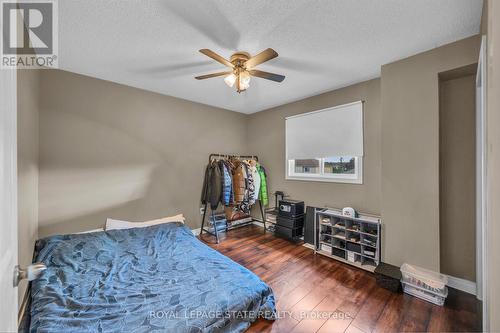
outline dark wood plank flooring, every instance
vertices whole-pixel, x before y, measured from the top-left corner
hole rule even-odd
[[[428,331],[439,332],[480,331],[480,306],[474,296],[451,289],[445,307],[440,307],[402,293],[393,293],[378,286],[373,274],[320,255],[315,255],[311,249],[276,237],[270,232],[263,233],[263,229],[257,226],[246,226],[222,235],[220,244],[215,244],[213,237],[204,234],[201,238],[207,244],[255,273],[273,289],[276,297],[278,311],[286,311],[287,315],[276,321],[257,320],[247,332],[318,332],[322,333],[339,332],[423,332]],[[305,317],[304,313],[312,314]]]

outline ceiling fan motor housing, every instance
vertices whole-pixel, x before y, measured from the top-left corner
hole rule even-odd
[[[243,67],[245,62],[251,57],[249,53],[241,51],[233,54],[230,58],[230,62],[236,67]]]

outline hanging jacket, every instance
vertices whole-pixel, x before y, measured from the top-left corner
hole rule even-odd
[[[259,164],[257,167],[259,175],[260,175],[260,184],[259,199],[261,202],[263,206],[267,206],[269,203],[267,187],[267,179],[265,169]]]
[[[201,199],[202,204],[210,204],[210,208],[213,210],[216,210],[221,199],[222,191],[222,181],[221,170],[216,162],[211,162],[207,167],[205,171],[205,175],[203,185]]]
[[[224,164],[226,167],[229,173],[229,175],[231,178],[230,198],[229,203],[232,204],[234,203],[234,194],[233,183],[234,183],[233,179],[233,175],[234,165],[231,161],[227,160],[223,160]]]
[[[234,198],[234,202],[238,204],[244,201],[246,189],[246,171],[242,162],[236,161],[234,165],[233,174],[233,184]]]
[[[261,181],[257,166],[258,164],[254,161],[252,161],[251,164],[251,168],[253,181],[255,189],[253,199],[252,197],[254,204],[258,199],[259,201],[260,187]]]
[[[201,202],[202,204],[206,204],[208,201],[208,190],[210,175],[210,165],[211,164],[207,165],[205,170],[204,177],[201,194]]]
[[[222,188],[221,202],[224,206],[228,206],[231,204],[232,194],[232,181],[231,172],[228,168],[228,167],[223,160],[219,160],[219,167],[221,172]]]
[[[250,206],[254,204],[256,200],[255,193],[254,172],[253,168],[256,168],[249,162],[251,161],[244,161],[245,166],[247,174],[247,197],[248,205]]]
[[[250,209],[249,200],[249,178],[250,176],[247,164],[243,162],[239,163],[242,167],[244,174],[245,178],[244,179],[244,185],[243,200],[237,204],[237,207],[241,212],[248,213]]]

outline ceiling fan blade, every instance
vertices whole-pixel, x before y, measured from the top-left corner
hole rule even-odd
[[[253,76],[254,76],[270,80],[277,82],[282,82],[285,78],[285,76],[277,74],[267,72],[258,70],[250,70],[249,73]]]
[[[225,72],[221,72],[209,74],[195,77],[195,79],[200,80],[216,77],[226,75],[228,75],[232,73],[231,71],[227,71]]]
[[[228,67],[233,68],[234,68],[234,65],[227,60],[222,57],[214,52],[208,49],[201,49],[198,51],[205,55]]]
[[[278,56],[277,52],[270,48],[268,48],[255,56],[246,61],[245,65],[247,69],[250,69],[258,65],[274,58]]]

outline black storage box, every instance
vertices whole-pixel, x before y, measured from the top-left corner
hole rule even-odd
[[[278,207],[279,211],[278,215],[282,217],[293,218],[297,216],[300,216],[304,214],[304,202],[302,201],[288,199],[286,200],[281,200],[279,201],[279,205]]]
[[[352,243],[348,241],[346,243],[346,249],[349,251],[355,252],[359,254],[361,254],[361,246],[358,244]]]
[[[301,237],[303,233],[303,229],[302,228],[298,228],[294,229],[281,226],[277,224],[276,224],[274,233],[278,236],[292,240],[296,241],[297,240]]]
[[[293,229],[300,228],[302,229],[304,225],[304,215],[300,215],[302,216],[297,216],[293,218],[289,218],[280,216],[277,217],[277,225]]]
[[[375,269],[374,273],[376,278],[377,284],[382,287],[393,292],[397,292],[401,291],[401,285],[400,281],[402,277],[402,275],[399,267],[384,263],[380,263]]]
[[[332,248],[332,255],[335,256],[339,257],[343,259],[346,259],[346,256],[345,251],[337,248]]]

